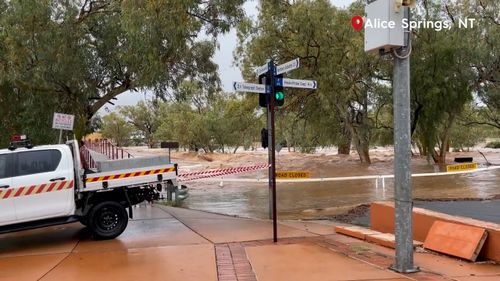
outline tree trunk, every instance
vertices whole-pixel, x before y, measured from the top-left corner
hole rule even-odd
[[[445,164],[446,160],[446,151],[440,149],[440,151],[433,150],[432,157],[435,163],[438,164]]]
[[[338,150],[338,154],[347,155],[351,154],[350,153],[350,148],[351,144],[350,142],[348,143],[339,143]]]
[[[449,150],[450,138],[449,140],[450,130],[454,122],[455,117],[454,115],[450,115],[444,127],[443,132],[441,136],[441,141],[439,145],[439,153],[437,153],[434,149],[433,157],[435,162],[439,164],[445,164],[446,162],[446,155]]]
[[[369,142],[365,141],[363,137],[359,137],[357,134],[353,134],[353,141],[355,148],[358,153],[361,163],[371,164],[371,160],[369,154]]]
[[[419,155],[422,156],[426,156],[426,152],[423,146],[420,142],[421,141],[417,141],[416,143],[418,151],[419,151]]]
[[[345,125],[343,125],[342,128],[342,135],[340,140],[338,143],[338,154],[349,155],[351,146],[352,138],[351,130]],[[346,122],[342,123],[345,124]]]
[[[150,148],[154,148],[154,144],[152,140],[153,139],[148,139],[148,147]]]
[[[353,124],[345,122],[349,128],[351,133],[351,140],[354,146],[358,153],[361,163],[371,164],[371,160],[369,155],[370,133],[370,129],[366,115],[367,114],[359,113],[357,114],[362,114],[361,116],[357,116],[361,118],[352,118],[357,121]]]

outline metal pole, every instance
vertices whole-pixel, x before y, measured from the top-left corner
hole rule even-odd
[[[272,185],[272,153],[270,145],[271,145],[272,141],[271,133],[272,133],[271,111],[270,96],[271,95],[266,95],[267,105],[267,128],[268,148],[267,146],[268,152],[268,165],[269,163],[268,172],[268,192],[269,206],[268,213],[269,219],[273,219],[273,212]],[[266,76],[265,81],[264,79],[266,86],[267,84],[267,79],[270,77]],[[267,63],[270,65],[274,63],[271,61]],[[272,71],[270,68],[268,71]]]
[[[272,173],[272,202],[273,210],[272,208],[273,216],[273,241],[277,243],[277,216],[276,183],[276,166],[275,143],[275,114],[274,97],[271,100],[271,115],[272,135],[271,133],[272,140],[271,144],[272,156],[272,161],[271,165]]]
[[[268,184],[269,182],[268,189],[269,207],[268,211],[269,219],[273,219],[273,214],[272,210],[273,210],[272,189],[272,164],[271,148],[270,146],[272,141],[271,138],[272,127],[271,122],[271,117],[269,100],[268,98],[267,113],[267,121],[268,143],[268,165],[269,163],[268,172]]]
[[[394,116],[394,148],[395,160],[394,164],[395,222],[396,254],[395,263],[391,268],[398,272],[406,273],[418,271],[414,266],[413,251],[412,210],[411,161],[410,109],[410,64],[409,53],[411,50],[410,35],[408,29],[405,34],[407,46],[401,49],[403,54],[394,57],[393,92]],[[404,7],[405,16],[409,19],[409,9]]]
[[[61,144],[62,142],[62,129],[60,129],[59,138],[59,142],[57,143]]]
[[[271,83],[271,92],[268,97],[268,138],[269,148],[268,146],[270,168],[269,169],[269,176],[270,198],[270,213],[272,213],[273,225],[273,241],[277,243],[277,217],[276,194],[276,165],[275,161],[276,157],[275,152],[275,106],[274,97],[270,96],[274,93],[274,77],[275,67],[274,62],[272,59],[269,63],[269,70],[272,74]]]

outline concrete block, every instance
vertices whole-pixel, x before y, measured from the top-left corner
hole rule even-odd
[[[335,232],[363,240],[365,240],[366,236],[366,235],[373,234],[377,234],[381,232],[377,232],[370,229],[354,226],[335,226]]]
[[[438,252],[450,255],[463,258],[468,260],[475,261],[481,250],[487,237],[487,233],[485,229],[468,225],[464,225],[441,221],[435,221],[430,230],[424,243],[425,248]]]
[[[395,239],[395,235],[391,233],[378,233],[380,234],[367,235],[366,237],[366,241],[394,249],[396,244]],[[422,246],[423,242],[415,241],[414,239],[413,244],[413,248],[420,246]]]
[[[454,216],[425,209],[414,207],[413,210],[413,236],[415,240],[421,241],[425,241],[430,229],[435,221],[445,221],[453,223],[478,227],[485,229],[488,233],[488,238],[484,244],[483,248],[480,253],[480,257],[500,262],[500,224],[491,223],[458,216]],[[388,233],[394,233],[394,203],[390,202],[375,202],[371,204],[371,226],[373,230]]]
[[[379,233],[381,234],[367,235],[366,237],[366,241],[369,242],[386,247],[393,248],[394,250],[395,246],[395,237],[393,234],[383,233]]]

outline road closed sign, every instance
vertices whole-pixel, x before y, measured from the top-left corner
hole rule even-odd
[[[299,179],[310,178],[310,172],[306,171],[276,171],[276,178],[281,179]]]
[[[447,172],[453,172],[470,170],[474,170],[478,168],[478,164],[476,163],[466,163],[462,164],[459,164],[447,165]]]
[[[68,130],[73,130],[74,122],[74,115],[65,114],[59,113],[54,113],[53,119],[53,123],[52,127],[53,129]]]

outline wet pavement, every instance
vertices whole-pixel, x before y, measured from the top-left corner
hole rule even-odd
[[[279,226],[279,243],[272,243],[272,224],[270,220],[248,219],[191,210],[154,205],[143,205],[135,209],[136,218],[130,222],[124,233],[114,240],[96,241],[90,239],[84,227],[77,223],[0,235],[0,281],[57,280],[189,280],[249,281],[304,280],[494,280],[500,280],[500,266],[486,263],[470,263],[429,253],[416,253],[416,263],[424,270],[418,274],[402,275],[386,269],[395,260],[393,250],[334,233],[334,223],[327,221],[280,221]]]

